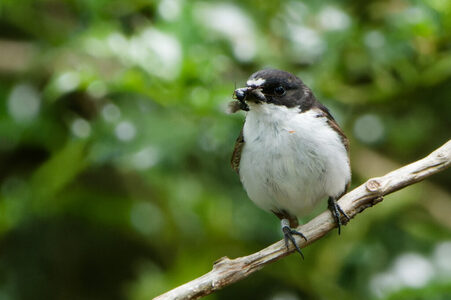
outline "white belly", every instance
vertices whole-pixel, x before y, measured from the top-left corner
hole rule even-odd
[[[346,150],[337,133],[327,125],[327,119],[323,117],[317,117],[317,113],[310,111],[300,114],[298,108],[288,108],[271,104],[253,104],[247,115],[243,131],[245,143],[242,151],[240,165],[240,178],[251,200],[263,209],[274,212],[285,210],[291,214],[300,217],[309,213],[319,201],[329,196],[338,196],[345,190],[345,186],[350,180],[350,169]]]

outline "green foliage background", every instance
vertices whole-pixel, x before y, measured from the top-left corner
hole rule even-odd
[[[235,86],[242,86],[251,73],[268,66],[291,71],[304,80],[330,109],[350,138],[354,185],[424,156],[451,138],[451,2],[446,0],[322,1],[199,1],[177,0],[150,1],[88,0],[0,0],[0,299],[148,299],[207,272],[217,258],[247,255],[281,238],[279,220],[251,204],[228,162],[245,115],[224,113]],[[385,202],[355,218],[339,236],[335,232],[304,250],[305,261],[294,255],[271,265],[251,277],[206,298],[222,299],[451,299],[451,180],[449,170],[386,198]]]

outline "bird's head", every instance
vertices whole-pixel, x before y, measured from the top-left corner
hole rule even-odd
[[[298,107],[302,110],[310,108],[315,101],[315,99],[310,89],[297,77],[289,72],[273,69],[264,69],[256,72],[250,76],[246,83],[246,87],[236,89],[234,93],[235,98],[242,103],[242,107],[252,106],[266,103],[284,106],[288,108]]]

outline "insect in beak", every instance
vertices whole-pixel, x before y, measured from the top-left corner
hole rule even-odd
[[[245,102],[245,100],[248,94],[248,92],[250,88],[246,87],[242,88],[235,89],[233,96],[233,98],[238,100],[240,103],[240,108],[245,111],[249,111],[249,107],[248,106]]]

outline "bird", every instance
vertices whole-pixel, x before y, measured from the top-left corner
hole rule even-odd
[[[295,229],[299,224],[298,218],[308,215],[323,200],[327,199],[328,206],[340,232],[343,218],[346,223],[350,218],[336,202],[348,189],[351,179],[348,139],[327,108],[317,100],[312,91],[300,78],[288,72],[275,69],[263,69],[252,74],[247,81],[245,87],[235,89],[230,107],[230,112],[245,111],[246,115],[243,127],[236,141],[231,160],[231,166],[239,174],[240,180],[249,197],[257,206],[266,211],[271,212],[280,219],[285,245],[289,249],[289,240],[304,259],[304,257],[293,236],[297,235],[308,241],[307,236]]]

